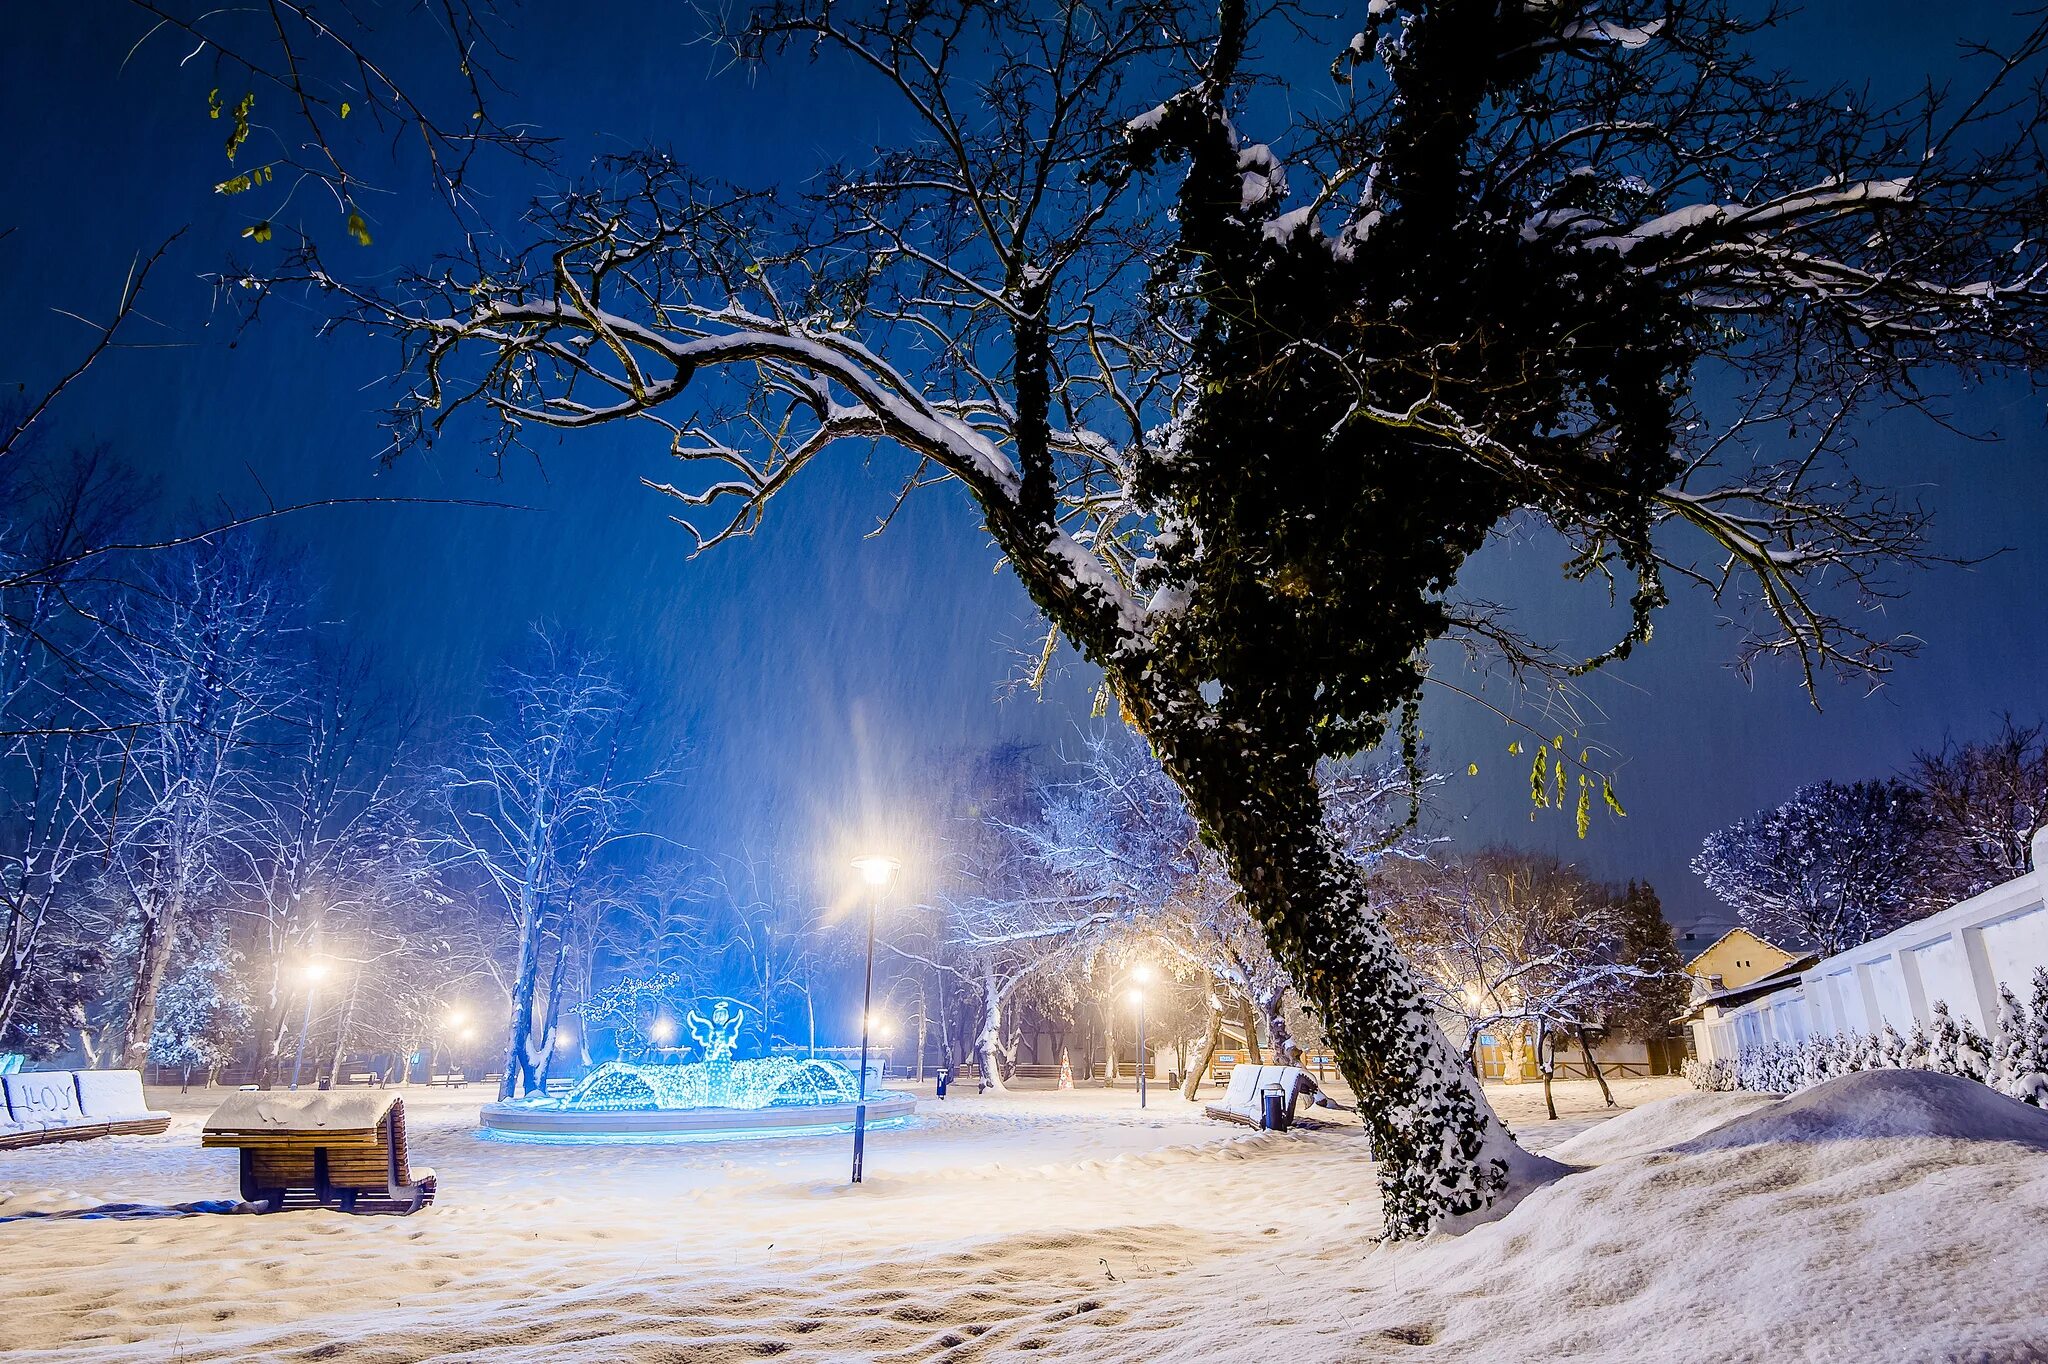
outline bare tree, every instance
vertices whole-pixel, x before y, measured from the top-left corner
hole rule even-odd
[[[2028,872],[2031,835],[2048,821],[2048,733],[2041,724],[2021,725],[2007,714],[1991,739],[1959,744],[1948,742],[1939,750],[1919,752],[1906,776],[1920,793],[1928,822],[1919,857],[1928,888],[1937,901],[1954,903]]]
[[[632,770],[623,745],[632,701],[603,658],[572,646],[544,629],[537,629],[529,662],[506,669],[495,688],[496,712],[473,718],[469,733],[441,777],[444,824],[441,839],[447,862],[471,869],[504,913],[515,947],[507,988],[510,1005],[501,1096],[514,1099],[534,1090],[552,1050],[554,1009],[593,902],[593,880],[609,847],[639,834],[630,826],[640,795],[664,773]]]
[[[1476,639],[1524,668],[1582,672],[1640,645],[1673,580],[1698,582],[1747,624],[1740,658],[1788,657],[1806,679],[1884,670],[1900,646],[1868,627],[1900,564],[1925,557],[1922,511],[1856,479],[1847,438],[1874,405],[1938,406],[1942,376],[2029,368],[2041,361],[2048,255],[2038,164],[2044,25],[1985,61],[1980,85],[1892,106],[1798,86],[1749,55],[1761,26],[1712,0],[1391,0],[1341,30],[1300,4],[920,5],[779,0],[753,12],[732,39],[747,60],[801,53],[843,62],[897,101],[916,131],[858,168],[825,168],[804,201],[707,185],[661,153],[620,158],[536,211],[542,240],[498,271],[430,274],[396,300],[350,290],[309,255],[295,271],[413,342],[422,382],[398,415],[401,442],[425,436],[470,404],[494,411],[508,446],[527,430],[641,422],[678,457],[681,480],[656,485],[703,521],[702,545],[753,529],[771,499],[828,449],[885,440],[911,453],[918,473],[961,483],[1002,554],[1054,626],[1100,668],[1122,714],[1156,749],[1291,975],[1302,981],[1371,1125],[1390,1231],[1408,1237],[1485,1208],[1517,1172],[1539,1176],[1490,1115],[1369,903],[1365,872],[1326,828],[1317,765],[1377,745],[1416,703],[1433,640]],[[1467,558],[1518,513],[1545,520],[1574,547],[1566,576],[1620,587],[1633,621],[1613,647],[1574,660],[1454,593]],[[1288,115],[1254,95],[1322,53],[1338,84],[1326,115]],[[1691,397],[1703,374],[1737,396],[1733,418],[1716,422]]]
[[[119,766],[119,797],[110,817],[115,831],[101,884],[120,917],[125,950],[132,961],[126,998],[118,1001],[109,1024],[121,1065],[140,1066],[154,1030],[155,1001],[187,915],[212,906],[232,869],[244,864],[260,755],[257,745],[278,738],[278,719],[296,700],[300,683],[289,636],[297,628],[288,592],[251,546],[238,544],[168,555],[142,575],[149,591],[122,595],[113,605],[100,674],[113,692],[110,719],[135,726],[132,740],[103,759]]]
[[[319,936],[408,897],[436,900],[421,821],[424,792],[404,769],[404,719],[392,722],[390,701],[370,692],[365,661],[343,650],[324,653],[312,665],[302,697],[287,715],[280,741],[251,787],[246,829],[223,876],[233,889],[253,972],[261,976],[256,992],[257,1084],[273,1086],[289,1028],[298,967],[311,961]]]
[[[1510,1077],[1517,1078],[1532,1047],[1544,1080],[1547,1105],[1557,1035],[1575,1035],[1590,1056],[1586,1030],[1600,1028],[1651,969],[1624,959],[1624,923],[1615,895],[1551,856],[1496,848],[1442,867],[1413,864],[1392,874],[1382,886],[1392,928],[1438,1015],[1461,1022],[1469,1066],[1482,1033],[1504,1036]]]
[[[836,943],[828,936],[831,916],[774,856],[745,851],[708,859],[699,892],[708,915],[705,934],[716,947],[721,975],[737,984],[736,995],[754,1004],[765,1027],[763,1042],[772,1041],[774,1029],[790,1004],[800,1010],[805,1043],[813,1052],[817,1045],[817,985],[820,971],[827,968]]]

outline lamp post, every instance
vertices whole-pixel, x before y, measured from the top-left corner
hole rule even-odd
[[[1146,1000],[1144,987],[1150,982],[1152,973],[1149,966],[1141,965],[1133,969],[1132,978],[1135,984],[1129,995],[1137,1008],[1137,1086],[1141,1109],[1146,1108],[1148,1095],[1147,1085],[1149,1065],[1146,1050],[1145,1006]]]
[[[851,1183],[862,1183],[866,1114],[866,1092],[870,1029],[872,1018],[872,975],[877,907],[884,889],[899,865],[895,859],[878,855],[867,855],[854,860],[853,864],[870,890],[868,909],[865,969],[862,1017],[862,1035],[852,1160]]]
[[[298,1088],[302,1061],[318,981],[324,976],[326,969],[324,962],[312,961],[302,966],[301,973],[305,982],[305,1001],[302,1017],[302,1024],[297,1040],[289,1088],[294,1091]]]

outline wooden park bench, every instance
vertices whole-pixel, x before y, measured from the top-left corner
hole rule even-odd
[[[1305,1097],[1314,1105],[1349,1111],[1348,1107],[1329,1097],[1306,1071],[1298,1067],[1239,1064],[1233,1070],[1227,1091],[1218,1103],[1204,1106],[1205,1117],[1265,1128],[1264,1095],[1269,1088],[1276,1088],[1282,1097],[1281,1128],[1292,1124],[1298,1102]]]
[[[57,1142],[83,1140],[115,1135],[155,1135],[168,1130],[172,1115],[148,1109],[138,1070],[67,1072],[16,1071],[0,1076],[0,1150]]]
[[[243,1199],[273,1213],[289,1206],[334,1206],[343,1211],[409,1214],[432,1202],[437,1185],[434,1171],[409,1167],[404,1101],[393,1094],[238,1092],[208,1119],[202,1132],[202,1146],[240,1149],[240,1184]]]

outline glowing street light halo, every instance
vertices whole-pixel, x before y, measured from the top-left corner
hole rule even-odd
[[[865,884],[878,890],[890,882],[901,864],[897,859],[881,854],[868,854],[852,859],[851,866],[860,873]]]

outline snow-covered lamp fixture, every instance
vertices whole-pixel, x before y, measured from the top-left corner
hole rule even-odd
[[[864,882],[871,887],[879,888],[889,883],[900,864],[896,859],[881,855],[866,855],[853,860],[852,865],[861,875]]]

